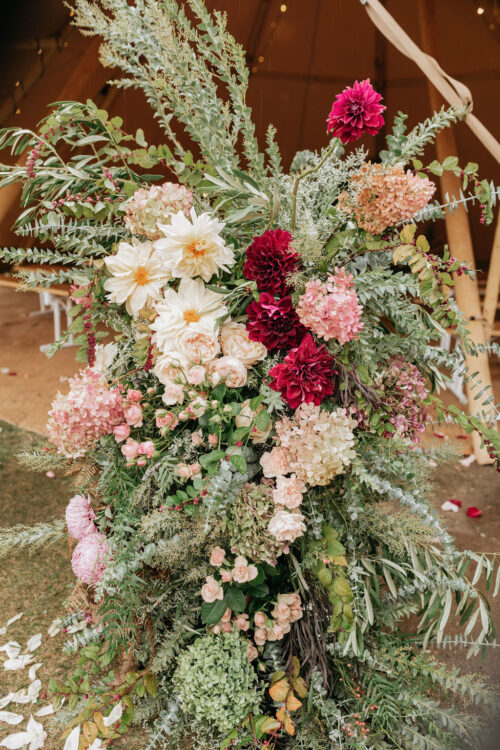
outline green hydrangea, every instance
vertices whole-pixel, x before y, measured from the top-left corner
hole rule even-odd
[[[230,547],[235,553],[248,558],[255,562],[266,562],[275,567],[277,558],[282,554],[283,544],[278,542],[268,531],[269,523],[275,512],[275,504],[272,498],[272,488],[266,485],[257,485],[249,483],[243,489],[236,502],[229,506],[227,516],[227,528],[231,534]]]
[[[259,687],[256,673],[248,659],[248,643],[240,637],[236,630],[230,633],[211,634],[198,638],[180,655],[173,681],[183,710],[195,719],[197,723],[209,723],[222,733],[227,732],[238,725],[248,714],[258,712],[264,687]]]

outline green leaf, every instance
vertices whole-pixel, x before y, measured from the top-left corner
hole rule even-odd
[[[346,551],[343,545],[339,542],[335,540],[332,540],[327,543],[327,552],[330,557],[332,557],[344,555]]]
[[[208,625],[212,625],[218,623],[224,614],[228,605],[224,599],[222,600],[217,600],[212,603],[203,602],[201,609],[201,619],[203,624]]]
[[[141,127],[136,132],[135,139],[138,145],[145,148],[148,146],[147,142],[145,139],[144,132]]]
[[[243,473],[247,470],[247,465],[246,461],[243,456],[238,454],[234,454],[230,456],[230,461],[235,467],[239,472]]]
[[[346,597],[351,596],[352,592],[348,582],[344,577],[339,576],[339,577],[335,579],[333,586],[335,592],[341,596]]]
[[[233,612],[237,613],[241,613],[245,611],[246,605],[246,599],[244,593],[239,589],[232,585],[226,592],[224,600],[226,606],[230,608]]]
[[[442,165],[443,169],[447,171],[451,171],[455,169],[458,165],[458,157],[456,156],[447,156],[442,163]]]
[[[255,420],[255,424],[258,429],[264,432],[266,431],[269,425],[270,421],[270,417],[269,413],[265,410],[260,410],[256,415]]]

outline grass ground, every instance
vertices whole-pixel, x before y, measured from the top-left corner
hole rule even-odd
[[[0,638],[0,645],[9,640],[15,640],[24,647],[28,638],[40,631],[43,635],[42,645],[36,653],[36,662],[43,662],[37,674],[45,687],[50,677],[61,678],[71,666],[72,659],[60,652],[66,636],[60,634],[54,638],[48,638],[47,629],[53,619],[64,613],[63,603],[70,593],[74,584],[68,545],[65,541],[31,555],[24,553],[7,558],[0,567],[0,628],[12,616],[24,611],[23,617],[8,628],[7,634]],[[492,467],[473,466],[466,468],[455,463],[440,470],[435,478],[434,499],[436,506],[453,497],[463,502],[461,512],[446,515],[450,532],[455,536],[459,547],[498,553],[500,549],[500,477]],[[20,523],[29,525],[62,517],[68,498],[72,495],[70,480],[49,477],[28,471],[19,465],[14,456],[36,435],[0,421],[0,525],[8,526]],[[481,672],[500,684],[500,660],[495,649],[484,662],[479,657],[467,662],[464,651],[446,651],[438,653],[440,658],[466,671]],[[27,669],[14,672],[0,671],[0,697],[28,685]],[[51,718],[41,719],[48,734],[44,750],[62,750],[61,729],[51,726]],[[141,750],[144,745],[140,732],[135,732],[112,746],[130,750]],[[478,506],[483,512],[481,519],[468,519],[464,509],[470,505]],[[15,728],[0,723],[0,742],[7,734],[22,730],[24,723]],[[495,619],[500,625],[500,603],[498,599],[491,604]],[[27,706],[9,706],[8,710],[18,711],[29,717]],[[46,704],[48,700],[40,700],[34,711]]]

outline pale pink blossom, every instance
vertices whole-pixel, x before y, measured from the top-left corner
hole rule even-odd
[[[190,416],[197,418],[201,417],[205,413],[207,406],[207,401],[202,396],[198,396],[190,402],[186,408],[187,411]]]
[[[247,654],[249,661],[253,661],[254,659],[258,657],[258,651],[252,643],[248,643],[248,649]]]
[[[220,332],[220,339],[222,350],[224,355],[237,358],[248,368],[265,358],[267,354],[267,349],[262,343],[250,340],[248,333],[244,324],[228,321],[222,326]]]
[[[142,393],[138,390],[132,389],[128,389],[126,395],[128,400],[134,402],[140,402],[142,398]]]
[[[247,631],[250,625],[249,620],[247,614],[239,614],[234,620],[234,624],[237,629],[241,631]]]
[[[203,600],[208,603],[212,603],[217,600],[222,600],[224,596],[224,592],[222,588],[214,578],[213,576],[206,576],[206,583],[202,587],[201,591],[201,595]]]
[[[224,561],[225,557],[225,550],[219,546],[217,546],[212,549],[210,559],[210,565],[218,567],[221,566]]]
[[[221,573],[221,577],[223,582],[227,583],[232,581],[232,572],[228,570],[222,570]]]
[[[230,388],[241,388],[246,384],[247,378],[247,370],[243,363],[235,357],[223,356],[210,362],[207,366],[207,371],[209,378],[214,385],[222,381]]]
[[[147,456],[147,458],[151,458],[154,453],[155,449],[154,443],[150,440],[139,443],[139,454]]]
[[[219,439],[218,435],[214,433],[210,433],[212,434],[209,434],[208,439],[209,444],[212,446],[218,445]]]
[[[257,611],[254,616],[254,620],[255,624],[258,628],[263,628],[265,625],[266,621],[266,617],[264,613],[260,611]]]
[[[191,433],[191,441],[193,445],[198,446],[199,446],[203,444],[203,435],[201,430],[198,430]]]
[[[74,538],[78,540],[91,533],[96,533],[97,529],[94,522],[96,515],[92,508],[90,496],[77,495],[70,499],[66,509],[66,521],[69,534]]]
[[[121,423],[123,424],[116,425],[113,430],[114,437],[117,443],[121,442],[129,437],[130,433],[130,426],[125,423]]]
[[[218,341],[212,333],[201,327],[198,328],[193,326],[186,329],[180,336],[177,341],[177,346],[182,355],[189,361],[198,364],[207,364],[216,358],[220,352],[220,346]]]
[[[134,460],[139,454],[139,443],[131,438],[128,438],[126,442],[122,445],[121,450],[122,453],[128,461]]]
[[[262,455],[260,461],[265,478],[270,478],[284,475],[290,472],[288,452],[284,447],[274,447],[271,451]]]
[[[108,543],[104,535],[97,533],[87,535],[80,540],[74,549],[71,562],[74,573],[78,579],[87,584],[94,584],[98,582],[104,573],[106,566],[104,562],[108,551]]]
[[[254,633],[254,640],[257,646],[261,646],[265,644],[267,640],[267,631],[263,628],[258,628]]]
[[[183,387],[179,384],[172,382],[166,382],[165,385],[164,392],[162,398],[163,403],[167,406],[171,406],[182,403],[184,399],[184,391]]]
[[[191,467],[187,464],[181,462],[175,466],[174,471],[178,476],[184,479],[188,479],[192,477],[192,471]]]
[[[191,464],[190,463],[191,476],[195,476],[200,474],[202,469],[201,465],[199,463],[195,462]]]
[[[221,628],[222,632],[228,633],[232,632],[233,627],[231,622],[223,622]]]
[[[192,385],[201,385],[205,379],[206,371],[205,367],[202,365],[195,365],[190,367],[186,374],[187,381]]]
[[[276,480],[276,488],[272,493],[274,502],[278,505],[284,506],[290,510],[297,508],[301,505],[306,486],[303,482],[297,479],[294,473],[290,477],[278,476]]]
[[[156,410],[156,425],[159,429],[164,427],[171,431],[176,427],[179,422],[177,415],[173,411]]]
[[[232,614],[232,612],[230,608],[228,607],[225,611],[224,615],[221,618],[220,622],[230,622]]]
[[[255,565],[248,565],[247,559],[241,556],[237,556],[234,562],[233,575],[233,580],[239,583],[245,583],[250,581],[257,577],[258,571]]]
[[[132,427],[141,427],[143,423],[143,415],[142,408],[137,404],[133,404],[125,409],[125,419],[128,424]]]
[[[283,511],[277,511],[270,521],[268,527],[268,531],[280,542],[294,542],[296,538],[302,536],[306,530],[305,519],[303,515],[298,512],[290,512],[282,510]]]

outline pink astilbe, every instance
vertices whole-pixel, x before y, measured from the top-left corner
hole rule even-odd
[[[387,108],[381,104],[382,96],[376,92],[370,82],[370,78],[360,82],[356,81],[353,87],[346,87],[343,92],[337,95],[327,121],[328,125],[327,130],[340,139],[343,144],[358,140],[365,133],[375,136],[384,125],[384,119],[381,113]]]
[[[70,390],[65,396],[59,392],[52,403],[47,427],[50,440],[56,446],[59,453],[67,457],[73,458],[82,456],[91,445],[99,438],[112,433],[115,426],[124,422],[124,414],[122,397],[119,388],[109,388],[103,375],[88,368],[69,380]]]
[[[353,214],[360,228],[374,234],[378,234],[406,219],[410,219],[428,204],[436,189],[435,184],[426,177],[422,178],[398,164],[389,166],[367,162],[351,179],[349,194],[345,192],[339,196],[339,207],[348,214]]]
[[[160,186],[156,185],[151,187],[137,190],[125,205],[126,214],[124,218],[125,224],[131,233],[144,236],[151,240],[156,240],[163,237],[163,233],[159,228],[159,224],[165,224],[169,223],[171,215],[182,211],[187,217],[192,206],[192,193],[182,185],[170,182],[166,182]]]
[[[94,533],[83,537],[78,543],[73,552],[71,564],[75,575],[81,581],[87,584],[96,584],[101,578],[106,568],[104,561],[107,555],[109,547],[106,538],[101,533]]]
[[[336,268],[336,274],[328,276],[327,282],[315,279],[306,283],[304,294],[300,297],[297,309],[297,313],[303,324],[325,340],[337,339],[342,345],[355,338],[362,328],[361,316],[363,309],[358,300],[357,294],[353,287],[352,275],[346,274],[345,270]]]
[[[94,522],[96,515],[91,505],[91,497],[82,495],[77,495],[70,499],[66,511],[66,521],[69,534],[78,541],[87,535],[98,532]]]

